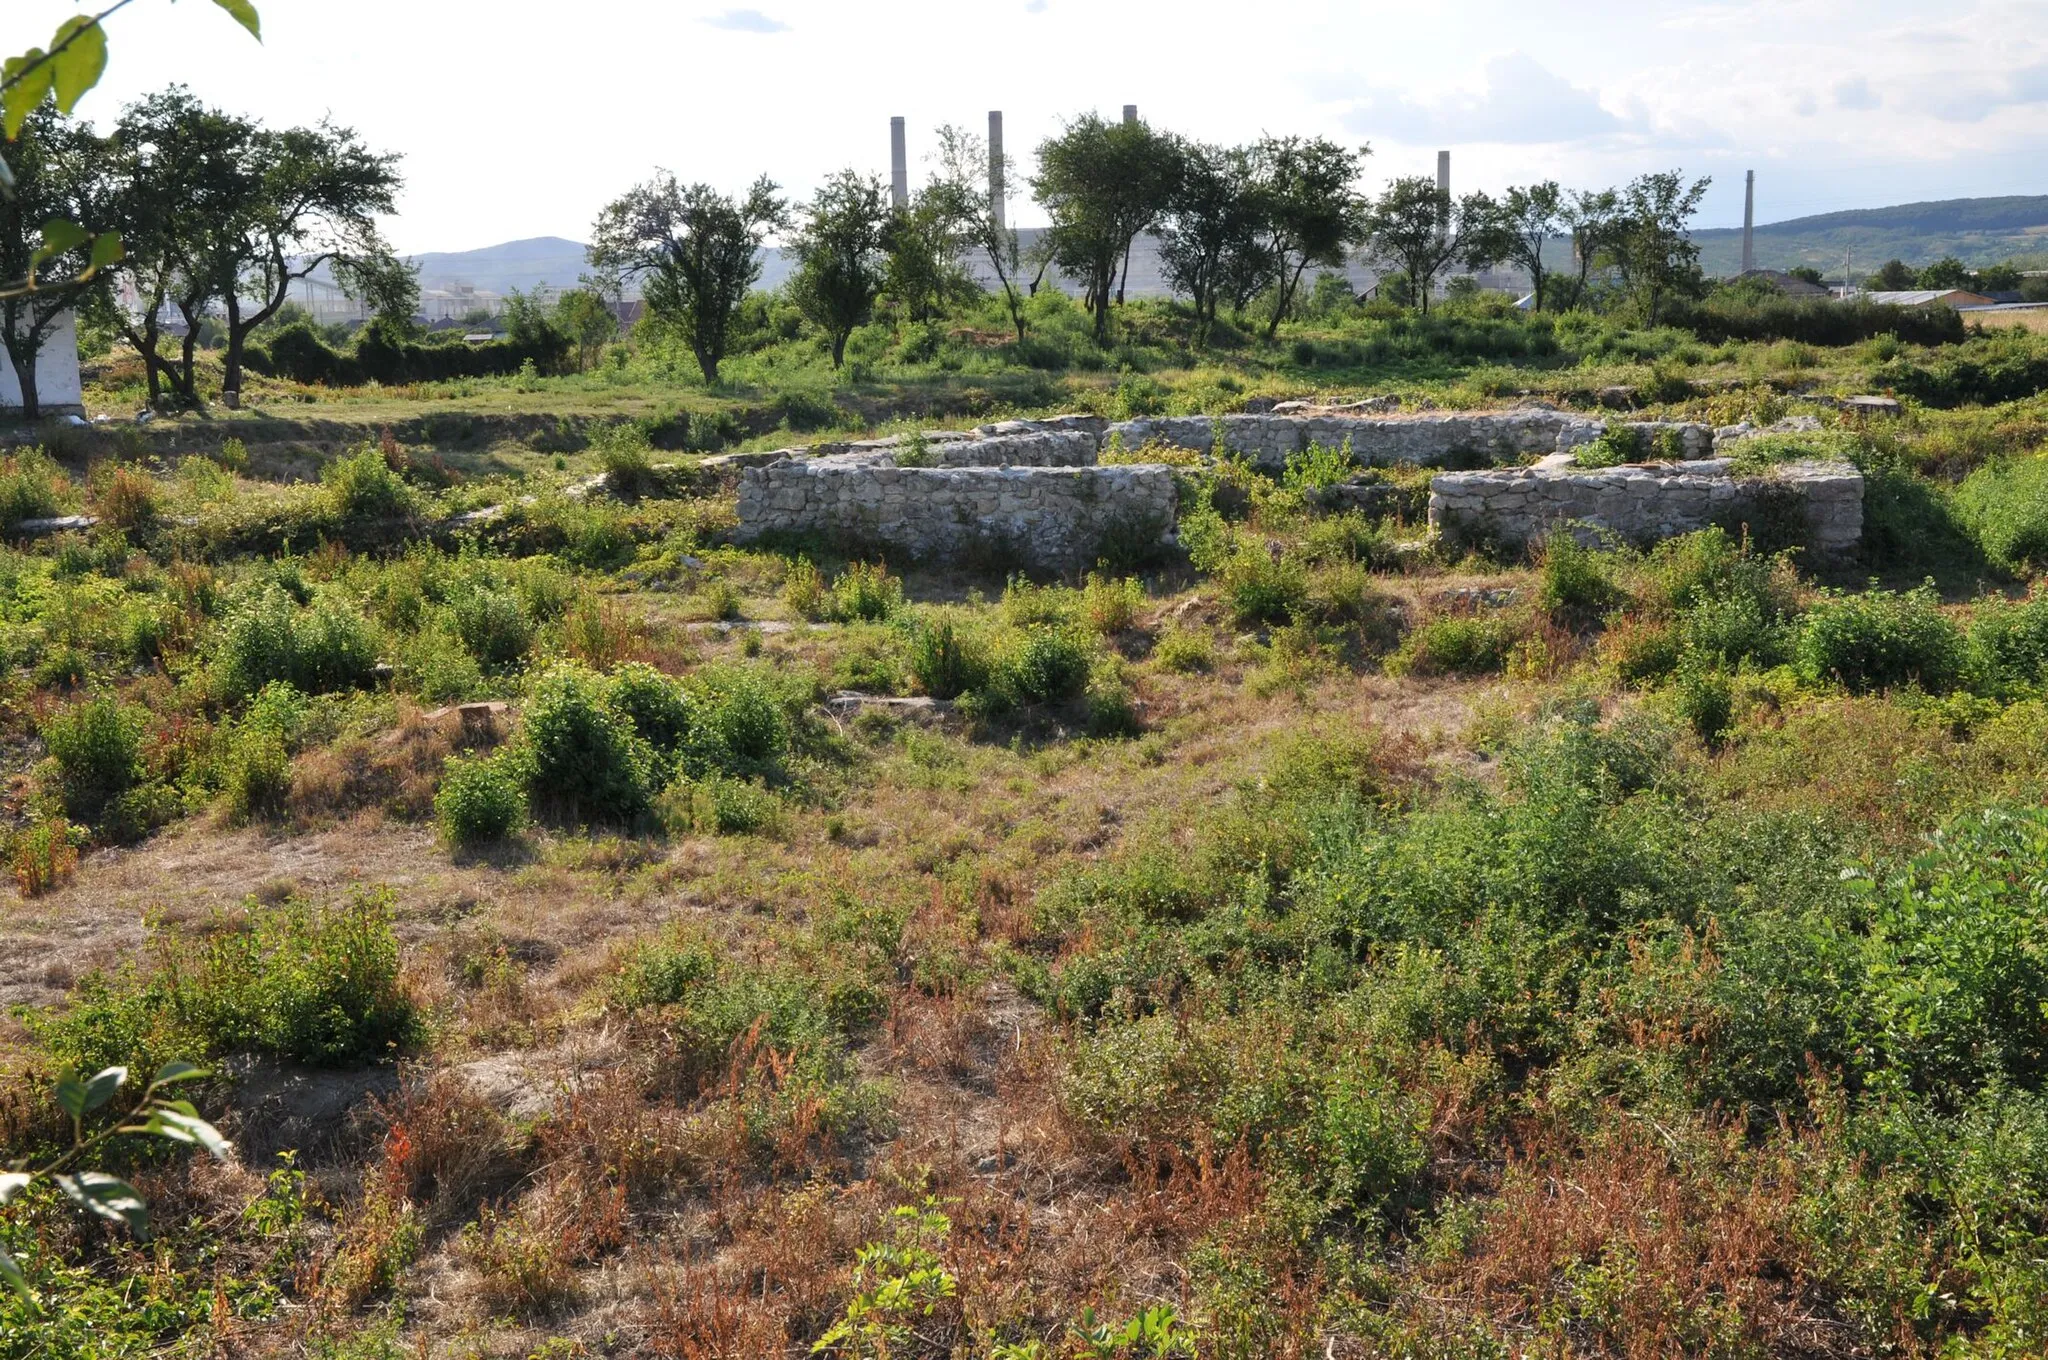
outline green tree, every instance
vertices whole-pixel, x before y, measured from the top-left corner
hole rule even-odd
[[[1268,138],[1261,140],[1251,151],[1254,186],[1252,201],[1261,220],[1265,261],[1273,271],[1274,307],[1265,332],[1269,341],[1291,310],[1302,274],[1312,265],[1341,268],[1351,245],[1365,239],[1369,207],[1353,186],[1370,148],[1353,151],[1326,139]]]
[[[2020,270],[2010,262],[1990,265],[1977,272],[1973,281],[1975,290],[1988,293],[2017,292],[2022,287],[2023,277]]]
[[[1481,194],[1478,233],[1471,250],[1474,261],[1511,263],[1530,273],[1534,310],[1543,310],[1547,272],[1543,251],[1549,241],[1565,232],[1566,194],[1554,180],[1531,185],[1510,187],[1498,203]]]
[[[1955,256],[1947,256],[1928,265],[1919,272],[1916,285],[1921,289],[1946,290],[1963,289],[1972,286],[1973,281],[1967,267]]]
[[[223,199],[205,206],[194,262],[226,313],[222,389],[237,392],[242,384],[242,358],[249,333],[272,318],[286,301],[292,284],[329,265],[367,262],[391,254],[376,232],[376,216],[395,212],[395,196],[402,183],[395,155],[370,152],[354,131],[325,121],[316,126],[274,131],[259,129],[242,146],[235,173],[225,179]]]
[[[704,183],[685,187],[664,171],[607,206],[596,221],[589,257],[594,272],[621,280],[640,278],[649,314],[678,333],[692,349],[707,383],[716,383],[719,366],[729,349],[740,307],[761,270],[760,249],[768,234],[784,225],[787,211],[774,183],[763,175],[742,198],[726,197]]]
[[[1213,330],[1220,301],[1236,297],[1238,280],[1273,277],[1278,267],[1267,246],[1262,200],[1248,149],[1189,143],[1183,147],[1182,174],[1168,202],[1160,235],[1160,257],[1163,276],[1176,293],[1187,296],[1195,312],[1198,342],[1205,343]]]
[[[105,282],[109,301],[117,283],[125,282],[136,305],[107,307],[121,334],[143,359],[151,404],[161,400],[166,383],[182,405],[196,406],[196,350],[213,287],[194,261],[193,248],[202,241],[205,205],[216,200],[219,187],[235,178],[242,148],[257,134],[253,123],[206,107],[182,87],[176,86],[126,106],[115,126],[103,160],[90,219],[117,230],[127,251]],[[175,362],[160,354],[161,319],[167,309],[174,309],[187,321],[180,354]]]
[[[1121,301],[1120,268],[1127,274],[1129,253],[1136,237],[1154,223],[1169,201],[1178,178],[1181,158],[1177,140],[1142,123],[1112,123],[1091,112],[1071,122],[1059,136],[1046,140],[1038,149],[1040,171],[1032,181],[1033,192],[1051,220],[1044,240],[1050,262],[1082,281],[1085,304],[1094,316],[1094,336],[1098,346],[1108,344],[1108,310],[1113,296]]]
[[[1900,259],[1893,258],[1885,263],[1865,280],[1865,286],[1872,291],[1907,291],[1917,287],[1918,274]]]
[[[585,287],[563,293],[555,306],[555,325],[575,344],[579,372],[586,370],[602,348],[615,337],[618,327],[617,316],[608,300],[594,288]]]
[[[939,176],[963,207],[960,235],[961,248],[979,253],[995,276],[1019,343],[1025,339],[1027,327],[1024,312],[1024,300],[1037,289],[1036,279],[1028,286],[1022,281],[1027,265],[1017,230],[1008,226],[996,203],[978,198],[977,183],[984,170],[995,171],[1005,185],[1014,182],[1014,163],[1005,155],[1000,165],[992,165],[990,152],[984,139],[947,124],[937,129]],[[1045,260],[1037,261],[1039,278],[1043,276]]]
[[[1655,326],[1661,301],[1673,293],[1696,296],[1703,286],[1698,248],[1691,239],[1690,222],[1712,180],[1704,177],[1688,185],[1679,170],[1639,176],[1622,191],[1620,212],[1611,247],[1625,286],[1637,297],[1645,325]]]
[[[908,207],[890,214],[883,237],[886,256],[884,290],[903,305],[912,320],[923,323],[943,314],[948,305],[972,298],[979,288],[962,262],[974,218],[983,210],[983,195],[942,175],[936,175],[914,195]]]
[[[818,189],[790,245],[797,263],[790,285],[790,295],[804,316],[828,335],[834,368],[842,367],[846,342],[852,331],[870,320],[885,278],[884,249],[894,219],[881,180],[850,169],[841,171]]]
[[[1426,314],[1436,278],[1451,264],[1471,254],[1490,205],[1481,195],[1469,195],[1460,201],[1439,188],[1434,178],[1418,176],[1395,179],[1371,206],[1365,222],[1368,249],[1375,259],[1404,273],[1417,306]]]
[[[11,152],[12,190],[0,198],[0,278],[27,280],[33,287],[0,290],[0,339],[18,381],[24,418],[33,421],[41,416],[37,376],[38,360],[56,328],[90,286],[90,270],[112,262],[94,255],[103,250],[86,231],[72,224],[88,215],[97,163],[104,153],[99,139],[89,129],[66,118],[47,102],[34,108],[24,119]],[[118,247],[118,238],[101,238]]]
[[[1581,305],[1585,303],[1593,271],[1611,262],[1621,209],[1621,195],[1616,189],[1574,191],[1561,207],[1559,221],[1572,243],[1575,275],[1569,305]]]
[[[365,303],[370,315],[370,324],[383,336],[397,341],[416,338],[420,329],[417,320],[420,309],[420,269],[416,262],[399,258],[387,250],[379,250],[366,255],[341,257],[332,263],[333,274],[347,296]]]

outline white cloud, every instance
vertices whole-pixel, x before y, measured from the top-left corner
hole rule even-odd
[[[1488,60],[1485,69],[1486,86],[1478,92],[1455,92],[1435,98],[1418,98],[1396,92],[1373,95],[1355,102],[1342,118],[1347,131],[1389,137],[1404,143],[1447,142],[1526,144],[1566,142],[1609,136],[1626,130],[1629,124],[1602,106],[1597,94],[1570,84],[1521,51]]]
[[[702,22],[708,26],[731,31],[753,33],[776,33],[788,31],[790,26],[755,9],[730,9],[718,15],[704,18]]]
[[[1836,108],[1846,110],[1871,110],[1881,107],[1883,97],[1873,90],[1868,80],[1862,76],[1854,76],[1838,82],[1834,89],[1834,104]]]

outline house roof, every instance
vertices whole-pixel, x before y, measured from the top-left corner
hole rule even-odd
[[[1946,305],[1954,307],[1991,305],[1993,299],[1961,289],[1935,290],[1874,291],[1863,294],[1865,299],[1882,304],[1902,306]]]

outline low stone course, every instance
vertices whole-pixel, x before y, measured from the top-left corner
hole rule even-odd
[[[1426,466],[1505,462],[1590,442],[1605,430],[1604,422],[1538,406],[1499,411],[1387,416],[1348,415],[1331,410],[1302,413],[1146,418],[1109,425],[1107,434],[1132,453],[1151,443],[1207,452],[1221,439],[1224,449],[1272,472],[1284,467],[1289,457],[1317,444],[1334,449],[1349,441],[1355,461],[1364,466],[1403,464]]]
[[[1594,540],[1604,534],[1645,545],[1716,524],[1731,526],[1791,511],[1804,517],[1804,546],[1814,560],[1839,561],[1854,552],[1862,535],[1864,478],[1852,464],[1818,461],[1785,464],[1758,475],[1737,477],[1728,458],[1583,470],[1564,454],[1530,467],[1439,474],[1432,483],[1428,514],[1433,532],[1454,537],[1487,538],[1510,545],[1537,541],[1560,527]]]

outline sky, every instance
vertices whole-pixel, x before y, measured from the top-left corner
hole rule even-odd
[[[113,52],[105,81],[80,104],[80,116],[109,123],[124,102],[177,81],[222,107],[284,126],[329,116],[403,158],[406,187],[386,233],[402,252],[461,250],[546,234],[582,240],[603,204],[659,168],[735,192],[765,172],[799,200],[843,166],[888,174],[888,118],[907,118],[912,175],[921,178],[939,124],[984,132],[989,109],[1004,110],[1007,147],[1028,177],[1032,148],[1076,114],[1134,103],[1151,125],[1222,144],[1289,132],[1370,145],[1364,186],[1434,170],[1437,149],[1451,149],[1458,191],[1555,178],[1570,187],[1600,187],[1672,167],[1714,179],[1697,224],[1739,226],[1744,170],[1758,173],[1758,222],[1927,199],[2048,193],[2048,0],[1775,0],[1751,2],[1380,0],[1173,0],[743,0],[760,8],[671,0],[258,0],[266,36],[260,46],[206,0],[137,0],[108,22]],[[41,43],[77,4],[10,0],[3,25],[8,53]],[[1012,187],[1012,222],[1043,221],[1022,185]]]

